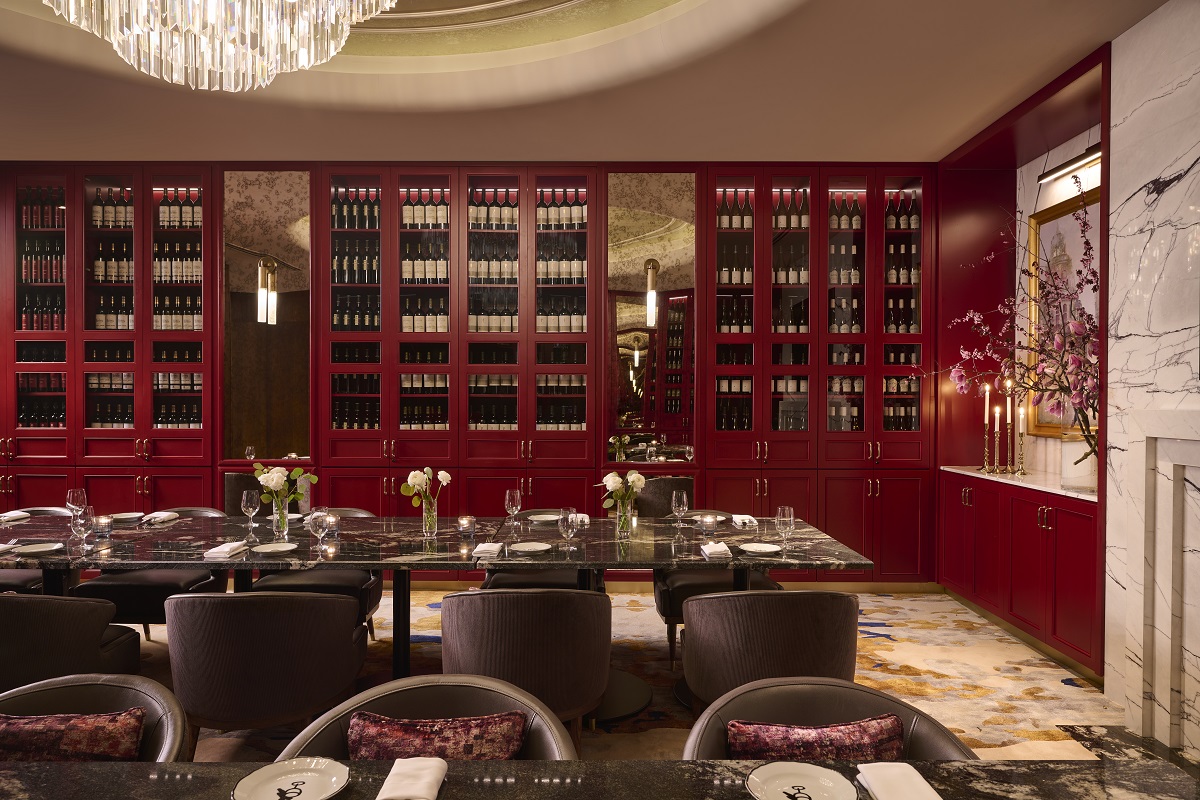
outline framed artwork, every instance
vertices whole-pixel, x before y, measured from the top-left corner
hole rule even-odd
[[[1031,303],[1030,320],[1037,323],[1038,274],[1041,269],[1053,270],[1058,275],[1073,275],[1083,255],[1083,244],[1078,224],[1072,215],[1081,207],[1078,195],[1029,216],[1029,252],[1031,277],[1027,289]],[[1028,431],[1031,435],[1061,437],[1063,418],[1049,411],[1044,404],[1035,407],[1026,399]],[[1100,188],[1094,188],[1084,193],[1083,200],[1094,231],[1103,223],[1099,220]],[[1094,316],[1098,313],[1098,295],[1088,294],[1079,299],[1085,309]]]

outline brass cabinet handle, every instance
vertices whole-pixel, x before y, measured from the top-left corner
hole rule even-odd
[[[143,440],[142,452],[142,456],[143,460],[149,461],[151,456],[150,449],[152,440],[149,437]]]
[[[875,479],[876,495],[874,496],[878,497],[881,496],[881,490],[880,479]]]
[[[143,480],[143,491],[148,498],[151,494],[151,484],[152,476],[145,476]]]
[[[769,457],[769,442],[764,440],[763,445],[763,462],[767,461]]]
[[[769,495],[769,480],[763,477],[763,497],[768,499]]]
[[[9,457],[16,458],[15,449],[15,439],[10,436],[7,440],[9,455]]]
[[[519,445],[519,458],[524,458],[525,454],[525,440],[520,440]]]
[[[866,480],[867,496],[868,498],[872,497],[872,483],[871,479]]]
[[[966,497],[967,490],[964,486],[961,491],[960,496],[960,504],[964,506],[968,505]]]
[[[527,444],[528,444],[527,450],[528,452],[528,456],[527,461],[532,462],[534,458],[533,447],[533,440],[528,440]]]
[[[1050,516],[1053,511],[1053,507],[1046,507],[1045,522],[1045,527],[1047,531],[1053,531],[1053,526],[1052,517]]]
[[[755,496],[758,497],[760,496],[760,479],[755,477]]]
[[[871,462],[872,458],[872,443],[868,441],[869,442],[865,442],[866,448],[866,460]]]
[[[761,442],[755,441],[756,449],[756,454],[755,459],[760,461],[761,457]]]

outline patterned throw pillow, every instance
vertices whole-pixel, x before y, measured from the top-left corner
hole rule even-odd
[[[730,721],[726,726],[729,758],[753,760],[793,760],[797,761],[842,760],[858,762],[889,761],[899,760],[903,751],[903,723],[895,714],[886,714],[861,721],[812,727],[748,722],[741,720]]]
[[[13,716],[0,714],[0,761],[133,761],[138,757],[145,714],[145,708],[137,707],[119,712],[96,714],[67,714],[36,716]]]
[[[356,712],[352,715],[348,733],[349,756],[353,760],[386,760],[415,757],[438,757],[449,760],[510,760],[522,749],[527,715],[519,710],[491,715],[444,719],[396,719],[368,712]]]

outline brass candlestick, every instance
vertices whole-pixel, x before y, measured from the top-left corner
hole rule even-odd
[[[1015,473],[1014,463],[1013,442],[1013,427],[1011,421],[1006,424],[1006,436],[1005,441],[1008,449],[1007,460],[1007,471],[1010,475]]]
[[[983,458],[983,463],[979,470],[981,472],[986,473],[990,472],[989,465],[988,437],[989,431],[989,427],[987,423],[985,423],[983,442],[984,443]]]
[[[1023,476],[1027,474],[1025,468],[1024,440],[1026,434],[1022,432],[1017,435],[1018,446],[1017,467],[1015,474],[1019,476]]]
[[[1003,472],[1004,470],[1000,463],[1001,454],[1000,447],[1000,430],[998,422],[994,430],[994,441],[995,455],[993,467],[988,471],[995,474]]]

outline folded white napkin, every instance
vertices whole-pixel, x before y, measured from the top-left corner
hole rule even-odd
[[[147,514],[142,518],[142,522],[147,523],[160,524],[178,519],[179,515],[174,512],[165,511],[161,512],[154,512]]]
[[[502,549],[502,543],[497,542],[481,543],[471,552],[473,557],[491,558],[499,555]]]
[[[14,544],[0,544],[0,554],[12,549],[15,549],[18,545]]]
[[[385,780],[377,796],[377,800],[436,800],[447,770],[447,762],[440,758],[417,757],[396,760],[388,776]]]
[[[240,552],[247,549],[245,540],[228,542],[207,550],[204,554],[204,558],[227,558]]]
[[[715,543],[709,543],[701,546],[701,551],[706,558],[732,558],[731,552],[724,542],[717,542]]]
[[[732,518],[734,525],[738,527],[757,527],[757,519],[751,515],[734,514]]]
[[[22,511],[10,511],[0,514],[0,522],[4,523],[20,521],[30,518],[30,514]]]
[[[941,800],[941,797],[910,764],[902,762],[861,763],[858,767],[858,780],[868,791],[875,800]]]

